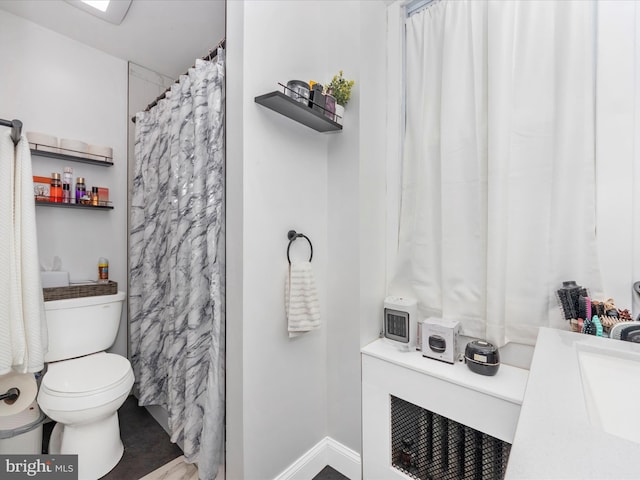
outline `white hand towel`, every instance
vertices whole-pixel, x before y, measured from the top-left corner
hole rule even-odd
[[[310,262],[294,262],[289,266],[289,270],[285,284],[285,310],[287,315],[289,336],[293,337],[320,327],[320,313],[318,297],[313,274]]]

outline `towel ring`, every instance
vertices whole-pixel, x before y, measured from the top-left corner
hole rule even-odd
[[[305,235],[301,233],[298,233],[294,230],[290,230],[287,235],[289,242],[287,249],[287,259],[289,264],[291,265],[291,261],[289,255],[290,248],[292,243],[298,238],[305,238],[309,244],[310,248],[310,255],[309,262],[311,262],[313,255],[313,247],[311,242],[309,238]]]

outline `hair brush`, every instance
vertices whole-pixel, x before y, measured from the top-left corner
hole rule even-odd
[[[618,323],[611,327],[609,337],[612,339],[621,340],[622,333],[627,327],[631,326],[635,326],[640,328],[640,321],[627,321]]]
[[[577,285],[575,281],[563,281],[562,287],[555,292],[566,320],[578,318],[577,312],[578,300],[580,296],[580,293],[583,288]]]
[[[589,297],[580,297],[579,302],[579,315],[584,314],[584,317],[580,316],[580,318],[584,318],[584,321],[582,329],[582,333],[592,335],[596,335],[597,331],[597,327],[592,320],[591,301]]]

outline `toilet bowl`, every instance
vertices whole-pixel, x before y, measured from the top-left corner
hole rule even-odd
[[[42,379],[37,399],[41,410],[57,423],[52,433],[49,445],[49,454],[78,454],[78,480],[95,480],[107,474],[120,460],[124,450],[120,435],[117,411],[126,399],[134,383],[134,375],[129,361],[122,356],[101,351],[114,342],[125,293],[120,292],[116,295],[45,302],[45,314],[49,331],[49,351],[45,358],[47,370]]]
[[[49,449],[49,454],[77,454],[82,460],[78,478],[97,479],[109,472],[119,461],[123,453],[123,446],[119,433],[117,410],[125,401],[134,382],[133,372],[129,363],[125,358],[118,355],[102,352],[74,359],[51,363],[42,381],[38,398],[38,402],[42,410],[53,420],[58,422],[52,434]]]

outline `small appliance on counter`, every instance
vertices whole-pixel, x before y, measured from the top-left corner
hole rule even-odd
[[[459,322],[457,321],[429,317],[422,324],[421,340],[422,342],[422,356],[453,364],[456,358],[458,334],[459,334]]]
[[[418,325],[418,314],[417,301],[411,298],[396,296],[390,296],[384,299],[383,324],[383,337],[402,350],[414,351],[417,345]]]
[[[500,366],[499,349],[490,343],[482,340],[475,340],[468,343],[465,348],[465,362],[471,371],[482,375],[491,376],[496,374]]]

